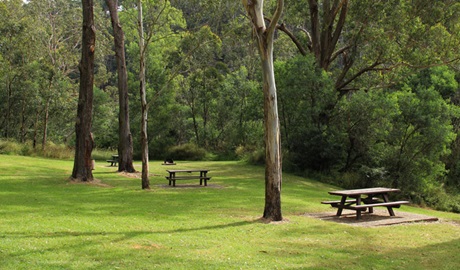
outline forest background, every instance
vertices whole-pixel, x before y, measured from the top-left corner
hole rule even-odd
[[[402,189],[401,195],[416,203],[447,211],[460,212],[460,27],[460,3],[455,0],[397,0],[373,1],[363,0],[345,1],[286,0],[284,14],[276,34],[275,63],[283,153],[283,169],[346,188],[388,186]],[[146,54],[149,150],[150,159],[239,159],[262,164],[264,157],[263,98],[260,69],[251,26],[240,1],[224,0],[205,1],[195,0],[144,0],[144,25],[149,44]],[[49,155],[55,145],[70,149],[75,145],[75,121],[78,98],[79,72],[78,68],[81,46],[81,2],[74,0],[0,0],[0,153],[8,153],[7,146],[13,143],[22,144],[21,153]],[[96,148],[116,151],[118,143],[118,99],[116,66],[110,17],[103,0],[95,2],[95,21],[97,26],[93,126]],[[139,51],[136,1],[122,0],[119,14],[125,36],[131,123],[135,159],[140,159],[141,110],[139,88]],[[273,10],[274,1],[267,1],[267,10]]]

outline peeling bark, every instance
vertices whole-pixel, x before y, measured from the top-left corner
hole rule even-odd
[[[277,0],[277,8],[272,18],[268,27],[266,27],[263,12],[263,0],[243,0],[243,4],[252,22],[260,55],[263,78],[264,106],[265,134],[266,159],[265,170],[265,206],[263,216],[266,219],[276,221],[282,220],[281,205],[282,164],[281,159],[280,125],[279,121],[276,86],[273,61],[273,53],[274,33],[283,10],[284,4],[283,0]]]

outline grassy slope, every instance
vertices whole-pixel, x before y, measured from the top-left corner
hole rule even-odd
[[[173,269],[346,269],[460,269],[460,226],[448,222],[369,228],[360,228],[322,221],[302,216],[303,213],[331,210],[329,206],[319,204],[321,200],[330,199],[327,193],[332,187],[316,182],[285,174],[283,186],[283,214],[288,221],[277,224],[264,224],[258,220],[262,213],[264,200],[263,168],[243,165],[235,162],[181,162],[174,168],[210,168],[211,186],[204,188],[162,188],[167,182],[164,177],[166,168],[158,162],[151,162],[151,191],[140,191],[140,179],[121,176],[106,164],[98,163],[94,175],[105,185],[72,184],[67,181],[72,169],[72,161],[67,161],[0,155],[0,269],[150,269],[154,268]],[[459,223],[459,215],[432,211],[404,206],[399,210],[428,214]],[[178,181],[178,185],[196,183]]]

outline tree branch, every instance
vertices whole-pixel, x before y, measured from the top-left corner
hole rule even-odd
[[[375,70],[374,68],[379,65],[381,64],[383,64],[378,61],[376,61],[371,65],[369,66],[364,68],[359,71],[349,79],[346,81],[338,85],[336,84],[336,89],[338,90],[342,89],[349,84],[358,77],[365,73],[369,71]],[[340,81],[338,79],[337,83]],[[343,77],[345,76],[340,76]]]
[[[288,29],[287,28],[283,22],[281,25],[278,25],[278,29],[285,33],[285,34],[289,36],[296,46],[301,54],[304,56],[307,55],[307,52],[300,42],[290,30]],[[311,50],[311,46],[309,46],[310,51]],[[309,37],[309,33],[307,31],[307,33]],[[311,40],[311,37],[310,38]]]
[[[331,64],[339,55],[344,53],[346,51],[352,47],[349,45],[344,47],[343,47],[338,50],[332,54],[331,58],[330,59]]]
[[[273,16],[272,22],[269,25],[267,32],[268,35],[273,35],[275,30],[276,30],[278,23],[279,20],[282,14],[284,6],[284,0],[277,0],[277,7]]]

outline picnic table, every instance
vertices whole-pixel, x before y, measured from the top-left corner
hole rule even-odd
[[[175,188],[175,181],[178,180],[194,180],[199,179],[200,181],[200,185],[203,185],[203,181],[204,182],[204,186],[207,186],[207,181],[208,181],[212,178],[207,176],[207,173],[211,170],[205,169],[181,169],[179,170],[166,170],[169,174],[170,175],[165,178],[169,181],[169,185],[171,185],[172,184]],[[194,173],[198,173],[199,171],[199,175],[197,174],[192,174]],[[188,174],[190,175],[183,175],[184,173]]]
[[[355,210],[357,219],[361,219],[361,212],[368,209],[369,213],[373,213],[373,207],[387,207],[390,216],[396,216],[392,208],[399,208],[403,204],[408,204],[408,201],[389,201],[389,194],[395,192],[400,192],[399,189],[380,187],[375,188],[368,188],[360,189],[344,190],[330,191],[329,194],[333,195],[342,196],[341,200],[331,201],[324,201],[320,203],[325,204],[329,204],[333,207],[338,208],[336,215],[341,217],[343,209]]]
[[[112,159],[106,161],[109,163],[111,163],[110,167],[111,166],[117,166],[119,155],[112,155]]]

